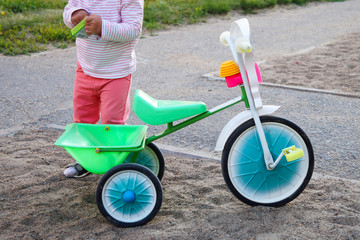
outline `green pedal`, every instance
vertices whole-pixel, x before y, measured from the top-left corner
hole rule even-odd
[[[304,155],[304,153],[302,149],[298,148],[294,147],[296,146],[293,146],[286,148],[282,150],[282,152],[285,156],[287,161],[289,162],[302,158]]]

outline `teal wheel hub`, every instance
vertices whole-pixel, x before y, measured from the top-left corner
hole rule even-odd
[[[124,192],[122,197],[123,201],[127,203],[131,203],[134,202],[136,197],[133,191],[130,191],[128,190]]]

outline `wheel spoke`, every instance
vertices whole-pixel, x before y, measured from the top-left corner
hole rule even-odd
[[[112,211],[115,212],[122,208],[126,206],[125,202],[124,204],[123,202],[122,204],[114,208]],[[111,202],[107,205],[109,206],[107,207],[114,206],[114,203],[118,202],[122,199],[118,199],[117,201]]]
[[[136,187],[135,185],[133,191],[134,189],[134,191],[144,183],[148,180],[144,179],[139,183],[137,183]]]
[[[240,141],[244,142],[247,146],[249,146],[253,148],[253,151],[258,151],[262,148],[260,147],[259,146],[259,145],[254,144],[251,142],[244,139],[240,139]],[[259,142],[259,139],[257,139],[257,134],[254,134],[254,136],[255,136],[257,140],[256,142]]]
[[[277,135],[273,141],[271,142],[270,142],[272,146],[276,146],[278,142],[279,141],[281,136],[282,136],[282,134],[284,131],[284,129],[281,129],[277,134]]]
[[[121,180],[123,179],[119,179],[122,181],[117,182],[119,181],[113,181],[113,183],[117,189],[120,189],[118,190],[125,188],[126,190],[126,184]],[[118,185],[121,184],[121,186]]]
[[[137,186],[137,182],[138,174],[135,174],[135,179],[133,181],[133,185],[132,189],[134,192]]]
[[[286,177],[280,176],[278,177],[282,179],[283,179],[283,180],[292,185],[295,186],[292,182],[291,180],[284,178]]]
[[[112,191],[121,193],[124,191],[119,190],[119,188],[108,188],[107,191]],[[116,184],[115,183],[115,185],[116,185]]]
[[[136,194],[141,195],[145,195],[141,193],[143,193],[143,192],[151,187],[151,185],[149,185],[147,186],[139,192]]]
[[[119,200],[117,199],[121,200],[121,196],[120,199],[118,195],[107,194],[105,195],[107,198],[111,198],[117,200]],[[112,203],[114,203],[113,201]]]
[[[300,178],[301,178],[301,175],[296,171],[292,169],[287,165],[286,165],[283,167],[289,170],[289,171],[294,172],[292,173]]]
[[[153,201],[139,200],[135,201],[138,203],[152,203]]]
[[[264,179],[260,184],[253,194],[254,197],[256,194],[262,186],[266,181],[266,179]]]
[[[261,153],[258,159],[253,159],[248,155],[235,149],[234,152],[236,152],[241,155],[239,157],[240,159],[242,155],[243,156],[249,161],[244,161],[242,160],[234,163],[229,166],[235,166],[239,165],[250,164],[256,162],[257,162],[261,159],[263,158]]]
[[[143,165],[147,166],[150,161],[151,164],[152,155],[153,154],[148,153],[144,154],[144,156],[140,159],[143,161],[140,161],[144,164]]]
[[[135,205],[139,206],[137,208],[136,214],[137,213],[140,217],[140,212],[142,212],[146,214],[146,210],[144,208],[142,204],[139,204],[138,201]]]
[[[245,185],[243,189],[243,192],[247,187],[250,183],[251,183],[255,176],[255,173]]]
[[[250,175],[254,175],[254,176],[259,172],[257,171],[253,172],[245,173],[238,174],[233,176],[235,178],[246,176]]]

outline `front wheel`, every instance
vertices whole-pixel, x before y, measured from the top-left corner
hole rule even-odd
[[[273,206],[278,207],[286,204],[294,199],[304,190],[311,178],[314,166],[314,156],[311,142],[304,132],[295,124],[287,120],[277,117],[265,116],[260,118],[264,129],[266,139],[273,159],[277,158],[283,149],[293,145],[303,150],[304,154],[302,158],[288,163],[284,156],[274,170],[268,170],[265,165],[264,156],[259,138],[256,129],[254,121],[252,119],[239,126],[232,134],[225,145],[222,156],[222,170],[225,181],[233,194],[243,202],[252,206],[258,205]]]
[[[101,179],[98,185],[96,193],[96,200],[99,210],[104,217],[113,224],[119,227],[133,227],[143,225],[152,220],[160,209],[162,201],[162,188],[160,182],[150,169],[138,164],[121,164],[110,169]]]

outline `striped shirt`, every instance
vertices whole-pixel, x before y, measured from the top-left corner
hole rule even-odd
[[[71,16],[73,12],[80,9],[84,9],[90,14],[94,14],[99,15],[102,19],[101,37],[96,35],[92,35],[85,39],[76,38],[77,52],[77,58],[83,70],[87,75],[98,78],[109,79],[121,78],[133,73],[136,67],[136,60],[134,48],[141,34],[143,15],[144,0],[69,0],[64,10],[63,15],[64,23],[70,28],[75,27],[71,22]]]

